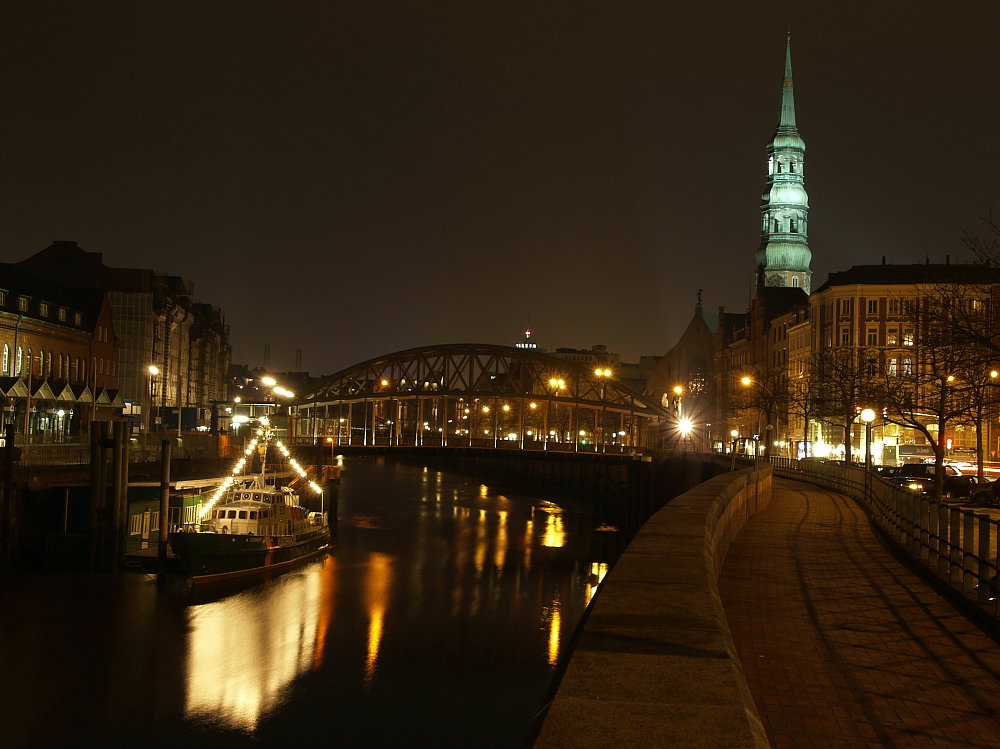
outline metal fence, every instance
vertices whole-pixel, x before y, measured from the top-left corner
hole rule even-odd
[[[902,489],[863,468],[840,464],[773,458],[772,463],[776,474],[817,484],[854,498],[862,503],[874,523],[892,543],[932,574],[995,617],[1000,617],[1000,601],[997,596],[997,571],[1000,567],[998,552],[999,521],[987,514],[953,504],[938,502],[929,497]]]

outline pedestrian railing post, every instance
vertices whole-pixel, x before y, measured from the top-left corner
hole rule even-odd
[[[947,577],[950,563],[950,551],[951,545],[950,541],[949,528],[950,508],[944,505],[939,505],[938,510],[939,546],[937,572],[943,577]]]
[[[919,558],[924,565],[927,565],[929,561],[930,547],[929,518],[932,513],[932,504],[925,498],[920,498],[918,505],[920,514],[919,521]]]
[[[962,590],[967,594],[972,594],[975,589],[975,570],[976,552],[975,537],[976,519],[973,512],[963,512],[963,548],[962,571]]]
[[[949,532],[949,546],[950,566],[949,579],[952,585],[959,587],[961,584],[961,514],[958,510],[953,510],[950,515],[949,522],[950,527]]]
[[[928,540],[927,559],[925,560],[929,569],[936,569],[939,563],[940,545],[940,516],[937,504],[931,504],[928,508],[927,518]]]
[[[977,599],[979,603],[987,603],[990,595],[990,582],[995,573],[990,568],[991,551],[990,547],[991,533],[991,519],[985,515],[980,515],[978,519],[978,542]]]
[[[923,498],[918,495],[913,495],[910,499],[908,511],[908,543],[907,547],[911,555],[916,559],[920,559],[921,521],[921,509]]]

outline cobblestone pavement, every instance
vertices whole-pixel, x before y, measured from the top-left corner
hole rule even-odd
[[[852,500],[827,490],[776,478],[773,503],[743,528],[730,549],[718,584],[732,634],[763,723],[775,747],[1000,747],[1000,646],[878,543],[863,512]]]

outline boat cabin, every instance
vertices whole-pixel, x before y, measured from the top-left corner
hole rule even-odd
[[[202,524],[201,532],[213,532],[227,534],[267,536],[289,535],[296,532],[306,522],[306,513],[298,503],[298,497],[289,487],[273,488],[249,487],[235,487],[228,492],[226,499],[211,511],[211,515]]]

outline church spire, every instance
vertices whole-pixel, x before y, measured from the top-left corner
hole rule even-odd
[[[782,88],[781,109],[779,121],[779,130],[783,128],[797,132],[796,127],[794,102],[792,69],[791,62],[790,39],[790,32],[786,37],[786,46],[785,67]]]
[[[758,283],[765,286],[790,286],[803,288],[809,294],[811,283],[811,252],[808,246],[808,197],[804,185],[804,158],[805,144],[799,134],[796,123],[790,45],[790,33],[786,38],[785,68],[781,92],[781,105],[778,124],[774,136],[767,147],[768,171],[761,207],[761,242],[756,253]]]

